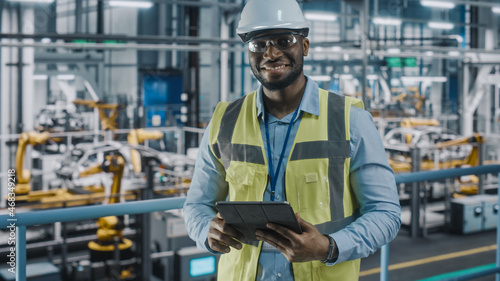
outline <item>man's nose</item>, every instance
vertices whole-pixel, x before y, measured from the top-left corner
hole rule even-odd
[[[266,50],[264,53],[264,57],[265,57],[272,61],[273,60],[278,57],[281,56],[282,52],[275,47],[273,42],[272,41],[268,41],[267,43],[266,41]]]

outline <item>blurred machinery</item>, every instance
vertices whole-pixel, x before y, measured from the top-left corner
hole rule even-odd
[[[132,241],[123,237],[123,224],[122,219],[115,216],[100,217],[98,221],[99,228],[97,231],[97,240],[88,242],[88,247],[90,250],[90,262],[104,261],[113,259],[117,259],[116,263],[119,264],[119,260],[123,260],[130,259],[133,255],[131,249],[133,245]],[[93,174],[102,173],[110,173],[114,176],[110,195],[108,200],[108,204],[118,203],[120,201],[121,189],[121,181],[123,174],[125,162],[121,156],[113,155],[108,155],[102,164],[93,166],[80,173],[80,176],[85,177]],[[119,268],[117,273],[110,272],[108,277],[119,276],[120,280],[131,280],[132,276],[131,267],[124,269]]]
[[[35,129],[40,132],[46,131],[52,133],[57,132],[57,133],[73,131],[80,131],[84,129],[84,122],[83,117],[76,113],[75,107],[71,104],[67,105],[63,102],[56,102],[55,104],[51,105],[44,106],[37,115],[35,121]]]
[[[36,146],[34,145],[45,143],[49,137],[49,133],[45,132],[43,133],[29,132],[27,133],[22,133],[18,140],[18,146],[16,154],[16,177],[17,183],[15,193],[20,195],[29,193],[31,189],[30,181],[31,179],[31,174],[30,170],[24,169],[24,161],[27,145]]]
[[[138,144],[142,144],[146,140],[157,140],[163,138],[163,133],[159,131],[146,131],[142,129],[134,129],[129,132],[127,139],[128,143],[132,146],[137,146]],[[141,172],[141,168],[142,168],[140,155],[138,151],[132,148],[131,147],[130,151],[134,172],[138,173]]]
[[[395,153],[396,148],[393,146],[386,147],[386,149],[391,151],[388,161],[391,166],[396,173],[407,172],[411,172],[414,164],[410,151],[411,148],[417,148],[421,149],[419,163],[420,161],[419,169],[420,171],[436,169],[455,168],[467,165],[468,166],[475,166],[479,164],[479,145],[484,144],[484,137],[480,134],[474,134],[473,136],[454,139],[441,142],[431,142],[429,146],[420,145],[410,146],[409,144],[407,149],[401,150]],[[464,151],[470,151],[465,155],[462,150],[459,152],[460,146],[470,146]],[[405,134],[405,139],[413,140],[414,136],[408,137],[408,133]],[[446,153],[442,152],[448,148],[453,150]]]
[[[497,224],[498,212],[499,207],[498,204],[498,197],[495,195],[475,195],[470,197],[456,198],[452,199],[451,204],[451,223],[450,225],[452,230],[457,233],[464,234],[488,230],[495,229]]]
[[[124,106],[120,104],[105,104],[100,101],[88,100],[76,99],[72,101],[76,105],[82,105],[87,106],[91,108],[98,108],[99,116],[101,124],[101,130],[114,130],[118,128],[116,120],[118,116],[119,112]]]

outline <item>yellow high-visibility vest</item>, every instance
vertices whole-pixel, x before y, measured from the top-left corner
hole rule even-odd
[[[363,108],[363,102],[354,98],[341,96],[319,89],[320,116],[304,112],[289,156],[285,173],[285,188],[286,198],[294,210],[305,220],[313,224],[321,233],[330,234],[343,228],[359,217],[359,207],[349,183],[350,151],[350,139],[349,122],[351,105]],[[226,102],[219,103],[214,113],[209,134],[210,147],[213,153],[223,165],[226,171],[226,180],[229,185],[229,201],[262,201],[267,186],[268,172],[267,159],[257,114],[256,91],[230,103]],[[218,268],[218,280],[255,280],[262,243],[257,247],[244,244],[242,250],[234,250],[221,256]],[[337,264],[333,266],[327,266],[319,261],[293,263],[293,273],[296,281],[334,280],[345,281],[359,280],[360,259]]]

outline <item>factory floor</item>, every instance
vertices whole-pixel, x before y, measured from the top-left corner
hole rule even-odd
[[[492,230],[470,234],[454,234],[441,231],[427,234],[426,238],[418,238],[412,239],[408,230],[402,228],[394,241],[390,243],[389,260],[389,281],[429,281],[455,277],[459,275],[458,271],[464,272],[465,271],[469,272],[480,269],[480,267],[487,265],[491,266],[495,263],[496,243],[496,230]],[[361,264],[360,281],[371,281],[380,280],[380,250],[373,255],[362,260]],[[475,279],[472,280],[485,281],[495,280],[495,274]]]

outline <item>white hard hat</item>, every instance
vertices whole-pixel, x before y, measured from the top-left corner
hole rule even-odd
[[[257,32],[272,29],[288,29],[300,31],[306,36],[308,35],[309,25],[305,19],[301,10],[296,0],[250,0],[244,7],[242,11],[241,16],[236,32],[245,43]]]

